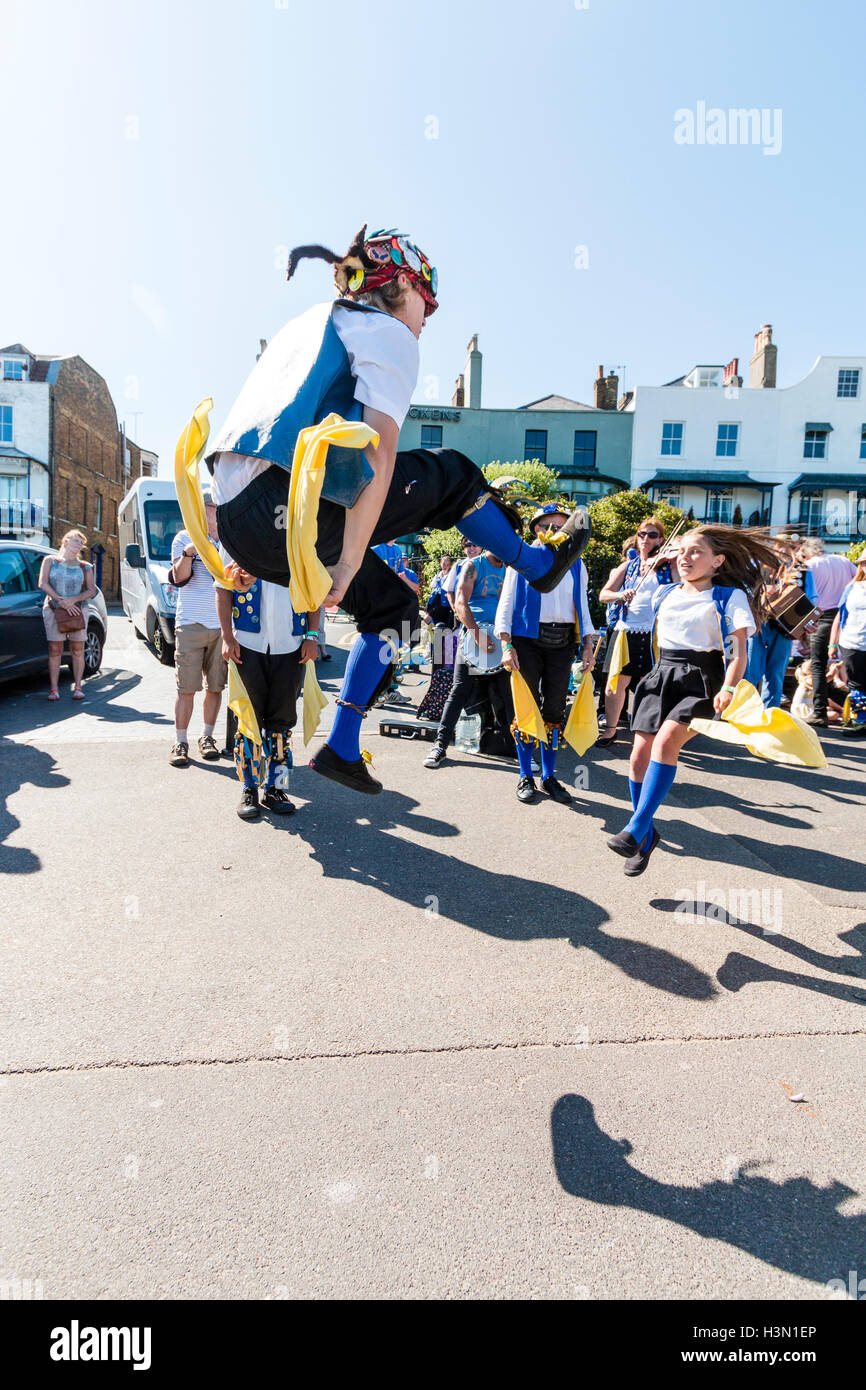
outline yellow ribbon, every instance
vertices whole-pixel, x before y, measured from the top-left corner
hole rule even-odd
[[[766,709],[753,685],[742,679],[720,719],[693,719],[689,725],[690,729],[721,741],[743,745],[757,756],[779,763],[825,769],[827,764],[820,742],[813,729],[796,716],[778,708]]]
[[[252,705],[235,662],[231,660],[228,663],[228,705],[237,718],[238,732],[257,746],[261,746],[262,740],[259,725]]]
[[[213,406],[213,399],[205,398],[196,408],[191,419],[178,439],[175,452],[175,483],[185,527],[197,549],[199,556],[218,585],[233,590],[233,584],[228,580],[218,551],[209,536],[198,465],[203,455],[209,434],[209,413]]]
[[[518,729],[526,738],[533,739],[545,744],[548,742],[546,728],[534,698],[525,680],[519,672],[513,670],[510,677],[511,689],[515,712],[515,722]]]
[[[564,738],[580,757],[597,741],[599,730],[591,669],[583,673],[583,675],[563,732]]]
[[[328,701],[319,684],[315,668],[315,662],[307,661],[303,690],[303,742],[306,747],[317,731],[323,709],[327,706]]]
[[[629,661],[629,654],[626,630],[622,629],[617,632],[611,658],[608,676],[608,685],[612,694],[617,692],[618,678],[624,667]]]
[[[330,444],[362,450],[371,444],[378,448],[379,435],[363,422],[350,422],[333,413],[318,425],[300,430],[296,444],[289,487],[286,543],[290,581],[289,588],[292,605],[296,612],[312,612],[317,610],[331,587],[331,577],[316,554],[318,508],[325,470],[327,451]]]

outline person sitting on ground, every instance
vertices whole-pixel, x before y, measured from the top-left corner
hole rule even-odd
[[[175,622],[175,668],[177,691],[175,706],[175,740],[168,760],[173,767],[187,767],[189,762],[189,724],[193,713],[195,694],[200,691],[204,676],[203,730],[198,742],[200,756],[207,761],[216,761],[221,755],[213,735],[227,678],[227,667],[221,651],[220,624],[215,601],[213,580],[186,529],[177,533],[171,545],[172,580],[178,588]],[[217,542],[216,509],[210,494],[204,496],[209,537]]]
[[[98,593],[92,565],[81,561],[80,554],[87,542],[82,531],[74,529],[62,536],[56,556],[47,555],[42,562],[37,586],[47,595],[43,607],[43,618],[49,650],[49,701],[59,700],[58,682],[64,644],[68,639],[72,660],[74,684],[72,698],[78,701],[85,699],[82,687],[87,620],[86,602]],[[80,624],[71,631],[60,631],[55,614],[58,610],[80,619]]]

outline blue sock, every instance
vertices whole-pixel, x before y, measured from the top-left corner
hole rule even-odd
[[[517,734],[515,739],[521,778],[532,777],[532,767],[533,741],[524,739]]]
[[[634,781],[629,777],[629,788],[633,810],[636,811],[639,804],[642,787],[643,783]],[[648,838],[651,838],[652,824],[650,830],[650,834]],[[643,847],[644,842],[641,842],[641,847]]]
[[[555,776],[555,766],[559,743],[559,729],[548,729],[548,744],[541,744],[540,756],[542,772],[542,779],[546,780]]]
[[[677,766],[651,761],[641,788],[641,792],[638,806],[625,828],[641,846],[651,832],[654,813],[663,802],[675,779]]]
[[[457,522],[457,529],[470,540],[514,568],[530,581],[542,577],[552,567],[553,559],[552,552],[545,547],[529,547],[517,536],[506,516],[490,498],[484,505]]]
[[[341,691],[341,697],[364,710],[380,682],[391,659],[391,647],[378,634],[361,633],[351,648]],[[335,754],[349,761],[357,761],[360,756],[359,741],[362,715],[355,710],[338,704],[332,729],[326,742]]]

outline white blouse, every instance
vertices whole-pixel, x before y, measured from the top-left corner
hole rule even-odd
[[[720,651],[720,642],[718,614],[713,599],[711,588],[696,592],[675,586],[659,603],[656,635],[659,648],[681,651]],[[735,589],[725,605],[725,617],[729,634],[740,629],[745,629],[747,637],[757,631],[747,596],[741,589]]]

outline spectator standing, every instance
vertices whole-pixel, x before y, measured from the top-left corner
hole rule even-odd
[[[744,679],[755,687],[767,709],[780,707],[785,677],[794,641],[784,627],[771,617],[748,640],[746,669]],[[765,592],[770,597],[775,597],[787,582],[802,582],[802,570],[794,567],[792,549],[789,541],[781,537],[773,540],[771,544],[780,561],[781,567],[774,576],[767,570],[765,576]]]
[[[68,639],[72,659],[74,684],[72,698],[79,701],[85,699],[81,686],[84,669],[84,648],[87,621],[86,602],[97,593],[92,565],[79,560],[87,539],[80,530],[71,530],[62,537],[56,556],[45,556],[40,569],[38,587],[47,594],[42,611],[49,651],[49,701],[59,700],[58,681],[64,643]],[[80,626],[68,631],[59,630],[56,614],[58,610],[80,619]]]
[[[843,592],[855,577],[856,569],[853,563],[842,555],[824,553],[823,540],[809,537],[800,543],[799,556],[805,570],[805,593],[820,611],[810,642],[814,714],[805,722],[818,727],[829,727],[827,670],[830,637]]]
[[[831,635],[831,650],[843,660],[849,692],[850,731],[862,736],[866,733],[866,553],[858,559],[854,578],[845,588],[841,596],[838,611],[834,619]]]
[[[227,679],[227,666],[222,654],[222,641],[212,578],[187,531],[182,529],[174,538],[171,549],[173,582],[179,587],[175,623],[175,661],[177,692],[175,707],[175,739],[169,758],[171,766],[186,767],[189,761],[189,726],[193,711],[195,694],[201,689],[204,677],[203,730],[197,744],[201,757],[208,761],[218,760],[220,753],[213,736]],[[205,507],[209,537],[217,544],[216,508],[209,493],[205,493]]]

